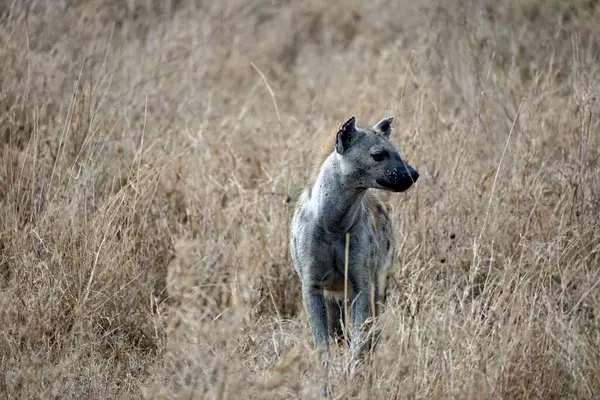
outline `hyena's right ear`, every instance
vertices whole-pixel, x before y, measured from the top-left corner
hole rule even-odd
[[[357,130],[356,125],[356,118],[353,116],[343,124],[340,128],[337,134],[335,148],[338,154],[343,154],[350,146],[353,139],[354,134]]]
[[[376,124],[374,125],[373,129],[382,133],[384,136],[389,137],[392,132],[392,127],[393,117],[389,117],[383,119]]]

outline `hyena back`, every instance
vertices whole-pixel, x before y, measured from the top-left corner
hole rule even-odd
[[[383,119],[370,129],[359,128],[353,116],[341,126],[326,154],[312,185],[306,187],[300,197],[292,221],[290,240],[292,258],[295,269],[301,281],[303,302],[316,343],[325,355],[329,354],[329,335],[339,334],[345,317],[342,305],[345,284],[347,280],[350,312],[351,361],[360,358],[365,340],[362,327],[368,319],[378,313],[378,308],[385,303],[387,284],[387,273],[392,264],[393,244],[392,226],[386,210],[373,193],[368,189],[380,189],[395,192],[404,192],[419,178],[418,172],[402,159],[398,151],[389,140],[392,118]],[[346,234],[349,234],[348,276],[345,280],[345,264]]]

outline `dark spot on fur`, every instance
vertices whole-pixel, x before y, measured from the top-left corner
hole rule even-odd
[[[387,250],[391,249],[390,248],[390,244],[391,245],[390,241],[388,239],[386,246],[387,246]]]
[[[447,259],[443,258],[439,261],[443,264],[447,261],[445,260]]]
[[[451,240],[455,239],[456,236],[453,232],[450,236],[450,239],[453,239]]]

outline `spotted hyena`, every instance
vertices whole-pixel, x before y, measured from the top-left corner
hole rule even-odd
[[[293,218],[291,230],[291,253],[295,269],[301,281],[303,301],[314,338],[323,355],[327,357],[329,353],[329,336],[339,334],[345,319],[344,311],[345,263],[346,237],[349,233],[348,275],[347,279],[350,316],[351,360],[359,360],[366,339],[363,324],[371,317],[377,314],[379,307],[385,303],[388,271],[392,264],[393,240],[391,221],[385,208],[370,189],[380,189],[395,192],[405,192],[419,177],[418,172],[402,159],[398,151],[389,139],[392,129],[392,118],[383,119],[371,128],[359,128],[356,124],[356,119],[352,117],[344,123],[325,149],[314,181],[304,189],[298,202]]]

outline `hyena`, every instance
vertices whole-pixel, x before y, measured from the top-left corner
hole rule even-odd
[[[392,129],[392,118],[383,119],[368,130],[356,126],[356,118],[352,117],[344,123],[326,148],[313,184],[306,187],[301,194],[292,221],[290,240],[292,260],[296,271],[301,281],[303,302],[315,341],[326,361],[329,355],[329,336],[339,334],[345,319],[343,303],[346,281],[350,306],[350,342],[351,360],[357,361],[363,352],[363,344],[367,342],[363,324],[378,313],[378,308],[384,304],[387,290],[387,274],[392,264],[393,240],[391,221],[385,208],[369,189],[379,189],[395,192],[405,192],[419,177],[418,172],[402,159],[398,151],[389,140]],[[345,280],[346,240],[349,232],[348,275]]]

